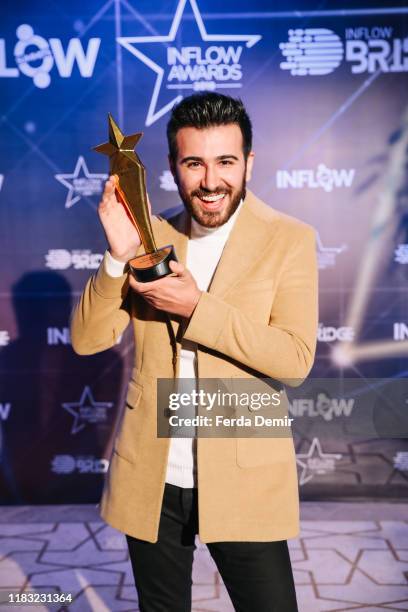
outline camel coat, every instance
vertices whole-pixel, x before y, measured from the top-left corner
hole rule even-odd
[[[170,439],[157,437],[157,378],[172,378],[175,351],[178,369],[181,330],[185,338],[198,344],[197,357],[199,378],[267,378],[295,386],[301,383],[310,371],[314,358],[317,328],[317,273],[314,229],[265,205],[249,191],[225,247],[208,292],[203,293],[189,322],[182,326],[177,315],[166,320],[165,314],[152,308],[139,296],[128,290],[127,274],[117,278],[108,277],[103,262],[95,275],[90,278],[73,313],[71,328],[73,349],[80,354],[89,355],[112,347],[130,322],[133,326],[135,338],[135,358],[126,401],[118,429],[101,503],[101,516],[112,526],[125,533],[150,542],[157,541]],[[243,438],[198,438],[197,445],[199,535],[202,542],[233,541],[271,541],[297,537],[299,525],[299,512],[296,464],[292,437]],[[185,264],[188,240],[189,216],[184,212],[171,219],[154,218],[153,224],[157,245],[174,244],[179,261]]]

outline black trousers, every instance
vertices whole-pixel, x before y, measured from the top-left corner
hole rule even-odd
[[[192,571],[193,554],[196,547],[194,542],[198,527],[197,489],[185,489],[166,483],[157,542],[152,543],[127,536],[128,545],[141,612],[191,612]],[[296,596],[289,554],[286,540],[270,542],[220,542],[206,544],[219,571],[230,596],[235,610],[239,612],[297,612]]]

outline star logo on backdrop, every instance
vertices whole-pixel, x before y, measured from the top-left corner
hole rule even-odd
[[[180,94],[158,109],[158,100],[166,70],[150,58],[139,49],[138,45],[145,43],[159,43],[165,47],[167,52],[167,62],[171,69],[167,77],[167,81],[177,81],[174,83],[167,82],[166,89],[191,89],[195,91],[242,87],[240,80],[242,76],[240,61],[242,47],[218,47],[214,45],[207,49],[203,56],[203,49],[199,47],[191,47],[175,48],[168,44],[175,41],[187,3],[190,5],[201,39],[201,43],[244,43],[247,49],[252,47],[263,37],[259,35],[233,34],[208,34],[198,7],[196,0],[179,0],[170,30],[167,35],[123,37],[118,37],[116,41],[142,62],[156,74],[156,79],[145,123],[147,127],[151,125],[164,115],[184,97]]]
[[[296,462],[302,469],[299,480],[300,485],[306,484],[309,481],[316,475],[321,475],[335,470],[335,462],[342,458],[342,454],[323,453],[320,442],[318,438],[314,438],[307,453],[299,454],[296,455]]]
[[[90,387],[86,386],[83,391],[79,402],[62,403],[62,407],[74,417],[74,420],[71,429],[71,434],[76,434],[85,428],[87,424],[94,424],[105,423],[108,417],[107,410],[113,406],[113,402],[97,402],[95,401]]]
[[[55,178],[68,189],[68,191],[65,203],[65,208],[70,208],[83,197],[103,194],[103,183],[108,179],[108,174],[90,173],[83,157],[79,156],[73,173],[69,174],[56,174]]]

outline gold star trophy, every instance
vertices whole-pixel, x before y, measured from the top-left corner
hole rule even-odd
[[[146,282],[155,280],[172,273],[168,263],[172,260],[177,261],[173,246],[169,245],[157,249],[151,224],[145,181],[146,172],[143,164],[134,149],[144,133],[136,133],[125,137],[109,113],[108,117],[109,131],[109,141],[94,148],[98,153],[109,155],[110,174],[116,176],[116,190],[119,195],[119,199],[124,206],[130,219],[138,231],[145,253],[134,258],[128,262],[131,271],[137,281]]]

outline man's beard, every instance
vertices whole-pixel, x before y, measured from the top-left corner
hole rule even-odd
[[[222,226],[227,222],[237,209],[241,201],[245,198],[246,192],[246,181],[244,175],[241,188],[234,192],[232,190],[219,187],[212,191],[201,189],[194,190],[189,194],[182,191],[178,185],[179,194],[187,210],[196,221],[201,225],[208,228],[216,228]],[[196,197],[215,195],[219,194],[224,193],[231,198],[228,206],[224,209],[220,211],[209,211],[203,210],[198,202],[193,200]]]

